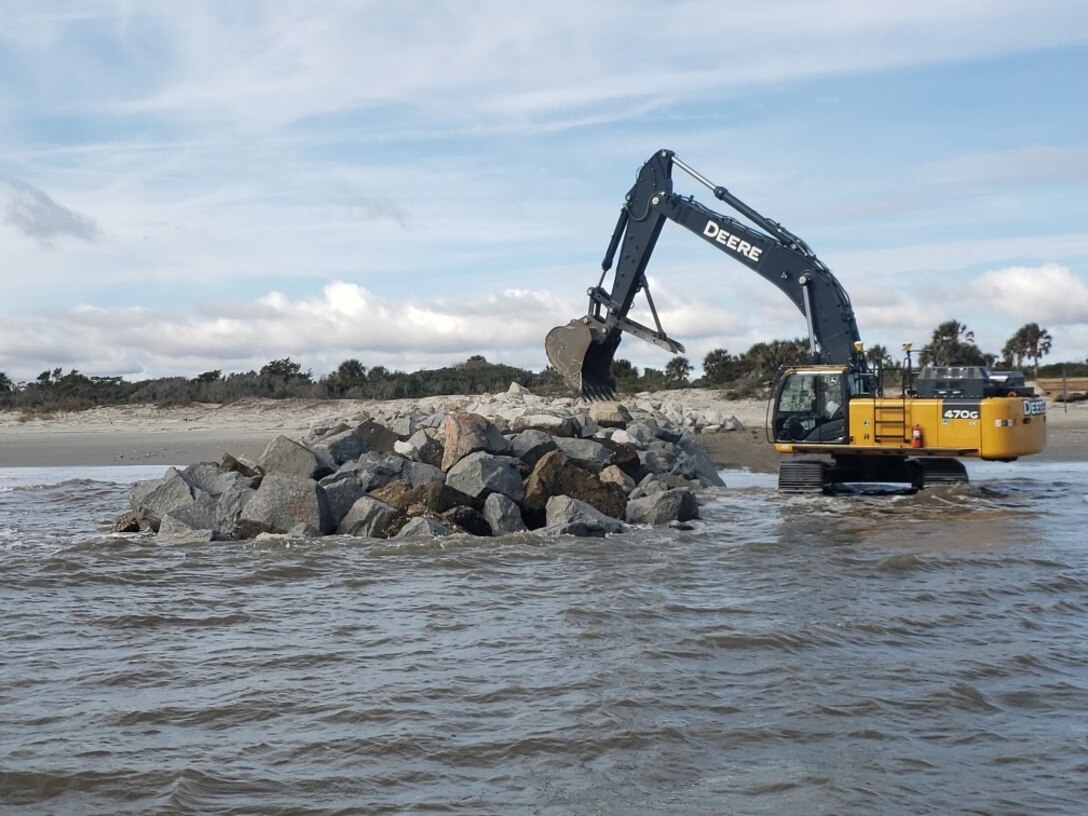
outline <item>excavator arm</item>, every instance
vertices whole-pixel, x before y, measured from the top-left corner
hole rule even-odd
[[[859,335],[849,297],[837,280],[806,244],[775,221],[768,219],[679,160],[672,151],[660,150],[644,164],[626,198],[605,255],[599,284],[589,289],[588,314],[550,332],[545,344],[549,361],[571,386],[591,398],[611,398],[616,390],[610,367],[624,331],[677,354],[685,347],[664,333],[644,274],[665,221],[673,221],[777,286],[806,317],[812,363],[847,365],[855,374],[868,371],[858,347]],[[673,169],[678,167],[711,190],[715,198],[729,206],[752,225],[712,210],[690,197],[680,196],[673,191]],[[649,328],[628,318],[639,290],[645,293],[655,326]],[[605,288],[605,280],[615,264],[611,288]]]

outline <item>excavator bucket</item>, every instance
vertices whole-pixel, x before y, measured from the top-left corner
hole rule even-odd
[[[611,373],[612,360],[621,338],[621,333],[618,329],[609,330],[599,321],[591,317],[574,319],[565,326],[556,327],[549,332],[545,340],[545,349],[549,362],[571,387],[591,400],[610,400],[615,398],[615,381]]]

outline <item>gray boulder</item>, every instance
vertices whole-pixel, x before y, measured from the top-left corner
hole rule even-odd
[[[363,440],[355,428],[350,428],[334,434],[327,436],[312,447],[319,455],[323,453],[333,462],[338,465],[357,459],[362,455],[365,449]]]
[[[157,532],[164,516],[170,512],[193,503],[197,495],[193,488],[175,468],[169,468],[163,478],[135,483],[130,491],[130,507],[142,527]],[[205,491],[199,491],[203,496]]]
[[[618,466],[613,464],[606,467],[600,471],[599,478],[602,483],[611,483],[618,484],[625,492],[629,494],[635,489],[636,485],[635,480]]]
[[[157,536],[158,540],[170,543],[197,543],[203,541],[210,541],[215,538],[218,527],[218,499],[202,491],[198,496],[186,504],[174,508],[161,517]]]
[[[527,464],[530,468],[534,467],[541,457],[557,447],[555,438],[551,435],[538,429],[528,429],[515,434],[510,440],[510,454],[520,459]]]
[[[481,512],[472,507],[466,506],[457,506],[441,514],[441,521],[455,531],[461,531],[476,536],[487,537],[492,535],[492,528]]]
[[[337,528],[336,533],[347,535],[386,538],[398,526],[398,522],[403,519],[403,513],[371,496],[363,496],[354,503]]]
[[[412,539],[442,537],[452,534],[452,530],[448,527],[433,519],[425,516],[419,516],[409,520],[400,531],[396,534],[395,539]]]
[[[383,425],[371,419],[367,419],[356,427],[355,432],[362,441],[365,450],[388,455],[394,453],[394,446],[399,439],[398,435]]]
[[[661,525],[676,521],[682,522],[698,518],[698,506],[694,493],[687,488],[675,488],[628,501],[626,518],[629,523],[638,524]]]
[[[333,527],[324,488],[309,478],[278,473],[270,473],[265,476],[255,494],[244,507],[233,532],[239,538],[251,538],[263,532],[286,533],[299,524],[307,525],[324,533],[332,532]]]
[[[215,529],[220,537],[228,537],[240,518],[245,507],[256,493],[256,489],[245,485],[239,485],[226,490],[217,497]]]
[[[421,426],[423,417],[419,412],[410,412],[396,416],[388,425],[388,428],[401,439],[407,439],[417,432]]]
[[[400,455],[414,461],[441,467],[444,453],[444,446],[437,439],[425,430],[418,430],[406,440],[395,443],[394,450]]]
[[[335,473],[322,479],[321,484],[326,485],[342,479],[356,479],[366,493],[400,478],[406,462],[403,458],[384,454],[377,452],[367,451],[356,461],[346,463]]]
[[[334,470],[315,451],[284,435],[280,435],[270,442],[258,460],[258,465],[264,473],[294,476],[310,479],[320,478]]]
[[[335,474],[322,480],[321,484],[325,491],[329,512],[331,526],[338,527],[355,503],[366,494],[366,490],[358,478],[357,471],[348,471]]]
[[[588,528],[608,533],[621,532],[624,528],[623,522],[602,513],[588,503],[564,495],[554,496],[548,500],[546,510],[546,528],[550,530],[573,524],[579,524],[584,525]]]
[[[613,453],[601,443],[593,439],[571,438],[560,438],[555,439],[556,446],[572,461],[594,472],[598,472],[613,462]]]
[[[659,476],[651,473],[642,479],[634,490],[629,495],[629,500],[640,498],[647,496],[665,492],[669,488]]]
[[[444,452],[442,462],[443,470],[449,471],[455,464],[472,453],[480,451],[495,454],[505,454],[509,449],[509,444],[495,425],[487,419],[475,414],[455,413],[447,417],[443,426]]]
[[[421,462],[406,461],[400,475],[411,487],[415,488],[431,482],[444,482],[448,475],[439,467]]]
[[[521,415],[514,419],[511,430],[518,432],[531,429],[543,431],[555,437],[575,437],[579,435],[581,429],[579,423],[573,417],[567,416],[560,417],[548,414]]]
[[[156,540],[161,544],[180,545],[207,543],[217,539],[216,531],[204,528],[194,528],[168,514],[162,521],[159,531],[156,535]]]
[[[252,478],[260,475],[259,469],[256,463],[243,456],[235,456],[225,451],[221,456],[218,466],[220,470],[240,473],[241,475]]]
[[[490,526],[493,534],[497,536],[502,535],[523,532],[528,529],[524,522],[520,508],[516,502],[508,496],[501,493],[492,493],[486,498],[483,508],[483,516]]]
[[[218,496],[232,489],[243,487],[253,487],[254,479],[246,476],[239,472],[223,469],[217,463],[205,462],[191,465],[180,472],[181,477],[195,489],[203,491],[213,496]]]
[[[483,500],[492,493],[501,493],[519,501],[524,498],[524,487],[519,466],[523,466],[520,460],[513,457],[492,455],[484,451],[477,451],[466,456],[449,469],[446,480],[447,485],[475,499]]]
[[[725,485],[702,443],[693,434],[685,433],[680,439],[677,445],[682,452],[677,463],[670,472],[698,482],[705,487],[716,486],[720,487]]]
[[[613,401],[595,401],[590,404],[589,415],[601,428],[625,428],[628,423],[632,421],[632,416],[623,404]]]
[[[659,430],[657,422],[652,419],[645,419],[628,424],[622,434],[638,445],[645,446],[650,445],[657,437]],[[613,440],[622,435],[618,433],[613,436]],[[627,442],[629,439],[621,439],[617,440]]]

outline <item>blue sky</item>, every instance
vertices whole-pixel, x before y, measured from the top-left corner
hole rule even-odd
[[[997,352],[1019,325],[1037,321],[1053,334],[1052,360],[1088,358],[1088,6],[1079,0],[920,0],[907,6],[834,0],[554,2],[523,8],[510,2],[60,2],[8,0],[0,5],[0,370],[19,382],[56,367],[131,378],[250,370],[287,355],[321,375],[348,357],[403,370],[485,357],[539,369],[546,330],[582,313],[620,205],[641,163],[658,148],[673,148],[687,163],[804,238],[850,291],[866,343],[922,345],[939,321],[965,322],[985,350]],[[696,364],[714,347],[740,352],[759,340],[803,335],[804,319],[776,289],[677,227],[664,232],[648,273],[663,323]],[[664,367],[668,354],[629,337],[619,352],[641,366]],[[712,203],[705,191],[678,182],[678,190]]]

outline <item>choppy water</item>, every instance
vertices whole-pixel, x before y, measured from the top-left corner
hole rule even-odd
[[[407,545],[333,538],[317,542],[159,546],[150,537],[109,535],[109,523],[126,505],[125,481],[160,475],[163,468],[62,471],[0,470],[0,812],[25,814],[304,814],[361,813],[568,814],[1083,814],[1088,789],[1088,464],[974,467],[974,485],[911,496],[789,497],[774,493],[771,478],[727,472],[732,488],[710,500],[695,531],[638,531],[604,540],[466,539]]]

